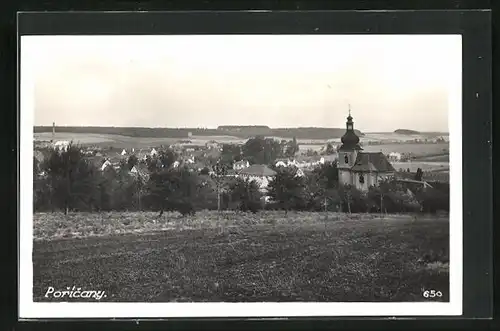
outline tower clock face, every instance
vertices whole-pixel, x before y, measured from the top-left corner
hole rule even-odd
[[[349,159],[347,154],[344,154],[344,160],[346,164],[349,163]]]

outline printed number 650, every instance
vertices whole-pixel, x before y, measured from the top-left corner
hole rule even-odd
[[[428,298],[442,297],[442,295],[443,295],[441,291],[431,290],[425,290],[423,293],[423,297]]]

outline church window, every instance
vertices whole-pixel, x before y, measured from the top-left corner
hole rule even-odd
[[[346,164],[349,163],[349,159],[347,154],[345,154],[344,159],[344,160]]]
[[[359,176],[359,182],[362,184],[364,184],[365,181],[364,176],[365,175],[361,174]]]

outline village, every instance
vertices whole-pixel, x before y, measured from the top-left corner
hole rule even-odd
[[[244,143],[222,143],[211,139],[203,145],[193,145],[190,139],[182,139],[170,145],[153,146],[149,148],[121,148],[91,145],[80,145],[86,159],[102,172],[124,172],[132,177],[147,182],[151,172],[148,164],[164,153],[168,153],[172,159],[168,166],[175,169],[181,167],[200,174],[212,177],[242,178],[256,183],[265,201],[269,201],[268,192],[269,184],[276,175],[279,168],[295,168],[297,177],[306,177],[317,168],[334,163],[338,169],[339,185],[350,185],[363,192],[367,192],[371,186],[377,186],[381,180],[391,178],[403,183],[424,188],[432,186],[427,182],[447,182],[449,174],[432,171],[423,171],[419,168],[415,171],[401,167],[397,169],[392,164],[411,165],[412,157],[410,153],[391,152],[386,154],[379,152],[364,152],[360,140],[354,131],[353,119],[349,112],[346,124],[346,131],[339,144],[329,143],[319,151],[306,150],[301,152],[296,145],[294,151],[286,157],[271,158],[264,164],[251,162],[243,153]],[[51,141],[35,141],[35,157],[38,165],[42,163],[45,155],[55,149],[61,151],[66,150],[72,142],[55,140],[56,133],[54,127]],[[280,147],[286,150],[293,141],[282,140]],[[42,178],[46,175],[42,169],[37,175]],[[222,161],[223,171],[219,170]],[[237,151],[235,156],[234,152],[235,146]],[[225,155],[228,149],[230,153]]]

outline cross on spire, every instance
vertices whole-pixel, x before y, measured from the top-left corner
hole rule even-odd
[[[350,104],[348,104],[348,108],[349,116],[351,116],[351,109]]]

